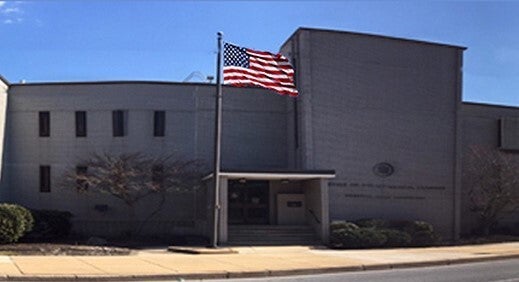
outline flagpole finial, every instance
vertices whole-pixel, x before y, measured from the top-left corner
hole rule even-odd
[[[219,31],[218,30],[217,35],[218,37],[222,37],[223,36],[223,32]]]

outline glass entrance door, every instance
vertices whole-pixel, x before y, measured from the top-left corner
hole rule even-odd
[[[248,181],[241,183],[236,180],[230,180],[228,183],[228,220],[229,224],[269,224],[269,181]]]

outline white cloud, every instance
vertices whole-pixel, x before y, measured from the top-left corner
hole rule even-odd
[[[21,11],[19,7],[7,7],[1,10],[1,12],[5,14],[21,13]]]
[[[5,24],[11,24],[20,23],[24,21],[24,17],[23,16],[24,12],[20,5],[24,3],[18,1],[12,2],[4,1],[0,1],[0,21]]]

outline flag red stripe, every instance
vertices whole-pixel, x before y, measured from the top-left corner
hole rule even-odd
[[[274,58],[282,60],[284,59],[284,60],[288,61],[283,55],[279,54],[274,54],[270,52],[264,51],[259,51],[247,48],[246,49],[246,50],[249,54],[267,58],[268,57]]]
[[[249,82],[227,82],[226,84],[239,87],[245,87],[253,85],[272,90],[277,93],[283,95],[288,95],[293,97],[297,97],[299,95],[298,94],[297,90],[289,89],[277,89],[273,87],[267,87],[263,85],[257,83]]]
[[[257,71],[249,69],[237,67],[225,67],[224,70],[224,75],[231,75],[236,73],[240,74],[244,73],[252,76],[256,76],[262,78],[279,81],[286,83],[291,83],[292,85],[294,81],[293,76],[294,75],[278,74],[273,74],[270,72],[266,72],[261,70],[261,69]]]
[[[294,71],[290,65],[282,66],[274,64],[273,64],[263,61],[258,60],[258,58],[250,58],[249,64],[252,65],[257,65],[266,68],[270,68],[274,70],[277,70],[275,69],[289,73],[290,72],[294,72]]]
[[[289,73],[283,71],[275,70],[266,70],[265,68],[256,66],[254,65],[249,66],[249,68],[250,70],[262,72],[268,72],[270,75],[278,77],[287,77],[292,78],[294,77],[294,73],[293,72]]]
[[[275,61],[264,60],[264,59],[254,57],[250,57],[250,63],[256,63],[256,64],[268,67],[273,67],[291,71],[292,69],[291,65],[286,63],[280,64],[279,62]]]
[[[261,78],[254,76],[244,74],[236,73],[232,73],[234,74],[229,74],[225,75],[224,73],[224,80],[236,80],[236,79],[240,80],[247,79],[251,80],[270,85],[277,85],[282,87],[293,88],[293,83],[289,82],[285,82],[271,79]]]
[[[280,89],[289,91],[293,91],[298,92],[294,88],[289,85],[273,82],[263,81],[245,76],[241,76],[237,75],[232,77],[227,77],[226,82],[227,83],[231,84],[236,82],[245,83],[252,83],[256,85],[260,85],[267,88],[276,89]]]
[[[236,69],[224,69],[224,80],[232,76],[245,76],[267,82],[276,82],[285,84],[290,87],[294,87],[293,83],[293,79],[285,77],[274,77],[266,75],[260,75],[256,72],[252,72],[246,69],[238,69],[234,68]]]

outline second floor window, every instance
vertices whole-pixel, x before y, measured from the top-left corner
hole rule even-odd
[[[75,112],[76,132],[76,136],[79,137],[86,137],[87,135],[87,125],[86,112],[84,111],[77,111]]]
[[[50,135],[50,112],[46,111],[43,111],[39,112],[39,136],[42,137],[49,137]]]
[[[154,114],[154,136],[158,137],[162,137],[165,136],[165,111],[155,111]]]
[[[121,110],[117,110],[112,112],[113,130],[113,136],[116,137],[122,137],[126,135],[125,124],[126,124],[125,117],[125,111]]]

